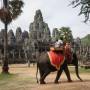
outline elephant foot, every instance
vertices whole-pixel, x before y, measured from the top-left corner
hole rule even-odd
[[[82,81],[84,80],[80,79],[81,82],[84,82]]]
[[[41,80],[40,79],[40,84],[46,84],[45,81]]]
[[[53,83],[57,84],[60,82],[56,81]]]
[[[68,82],[72,82],[72,80],[68,80]]]

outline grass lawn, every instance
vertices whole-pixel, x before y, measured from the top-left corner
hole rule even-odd
[[[31,87],[32,89],[34,83],[35,85],[36,82],[36,78],[33,77],[28,75],[28,77],[24,72],[25,70],[24,69],[26,68],[27,74],[29,72],[27,70],[28,68],[25,67],[25,68],[23,67],[24,68],[20,67],[22,68],[19,67],[19,69],[16,65],[16,67],[10,67],[10,71],[9,69],[10,74],[4,74],[0,73],[0,90],[26,90],[26,87],[28,89],[29,87],[29,89],[30,90]]]
[[[82,73],[90,73],[90,69],[86,69],[81,67],[79,67],[79,72]],[[71,73],[75,73],[75,67],[73,66],[69,66],[69,69]]]
[[[26,88],[30,88],[28,89],[32,88],[32,85],[36,83],[34,79],[35,78],[29,77],[22,77],[17,74],[0,74],[0,90],[26,90]]]

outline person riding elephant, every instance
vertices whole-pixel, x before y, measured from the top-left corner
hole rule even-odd
[[[46,50],[49,50],[49,51],[44,50],[46,51],[43,50],[46,49],[47,48],[41,47],[39,46],[38,49],[39,52],[40,50],[40,54],[37,61],[37,69],[36,78],[37,76],[38,70],[39,68],[40,76],[40,84],[45,84],[45,81],[44,81],[48,74],[51,74],[49,73],[53,72],[57,70],[57,75],[55,79],[55,83],[58,83],[58,81],[63,71],[64,71],[66,75],[69,82],[73,81],[71,79],[69,70],[67,65],[68,65],[67,59],[68,59],[70,58],[66,58],[64,51],[64,46],[61,40],[59,40],[54,44],[55,46],[50,48],[50,50],[49,49]],[[72,59],[74,60],[70,60],[73,62],[70,62],[74,65],[75,65],[76,74],[78,78],[82,81],[82,80],[79,75],[78,68],[78,59],[76,54],[71,55],[74,57]],[[57,63],[60,62],[60,66],[59,64],[55,65],[54,63]],[[52,62],[51,58],[52,60],[54,58],[54,61]],[[57,57],[54,57],[55,55]],[[41,45],[42,47],[42,42]],[[51,56],[49,55],[52,54]],[[37,81],[38,83],[38,78]],[[40,45],[40,41],[39,44]],[[61,61],[62,59],[62,63]]]
[[[65,56],[66,58],[68,63],[71,63],[73,59],[73,53],[71,45],[69,42],[67,42],[64,48],[65,49],[64,54],[65,52]]]

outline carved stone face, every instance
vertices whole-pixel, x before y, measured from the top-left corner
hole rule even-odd
[[[42,14],[40,10],[37,10],[35,16],[34,17],[34,21],[43,21],[43,19]]]
[[[15,37],[13,31],[14,30],[9,30],[8,35],[8,44],[11,45],[15,45],[15,40],[16,42]]]
[[[43,20],[42,14],[40,10],[37,10],[35,15],[34,18],[34,23],[33,21],[30,25],[30,29],[29,27],[30,31],[29,29],[30,33],[30,36],[29,34],[30,38],[28,38],[32,41],[30,42],[36,41],[45,42],[46,43],[50,43],[51,36],[50,38],[51,34],[50,36],[50,30],[47,23],[46,24]]]

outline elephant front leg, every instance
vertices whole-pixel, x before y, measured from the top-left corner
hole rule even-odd
[[[55,79],[54,83],[58,84],[58,81],[61,75],[63,70],[62,69],[61,67],[60,69],[57,73],[56,79]]]
[[[40,84],[46,84],[44,80],[45,80],[46,76],[50,73],[48,70],[47,73],[46,71],[40,79]]]
[[[40,72],[40,84],[45,84],[45,82],[43,78],[44,73],[41,71]]]

